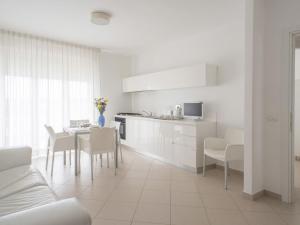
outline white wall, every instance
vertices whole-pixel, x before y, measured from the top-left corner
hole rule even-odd
[[[100,84],[101,88],[100,90],[101,96],[106,97],[109,99],[107,110],[105,114],[107,121],[111,120],[116,113],[121,112],[131,112],[131,98],[130,94],[124,94],[122,91],[122,79],[129,74],[131,74],[131,57],[127,56],[114,54],[112,53],[102,52],[100,60],[101,60],[100,65],[100,77],[101,75]]]
[[[283,200],[287,201],[289,198],[288,194],[290,174],[288,165],[290,157],[288,153],[289,139],[289,93],[291,89],[289,81],[289,32],[293,31],[300,30],[300,0],[266,0],[262,1],[254,0],[247,0],[249,1],[260,2],[260,7],[256,9],[256,13],[263,10],[263,15],[258,21],[263,27],[263,31],[260,39],[254,40],[254,49],[262,53],[264,57],[262,61],[257,63],[254,68],[264,67],[262,73],[254,72],[254,78],[262,74],[263,80],[263,92],[258,95],[252,97],[257,101],[262,98],[264,103],[261,110],[254,113],[258,117],[262,117],[264,121],[256,121],[253,126],[252,133],[258,130],[263,132],[263,148],[258,150],[263,154],[263,188],[282,195]],[[261,140],[253,140],[253,145],[260,145]],[[253,167],[255,168],[261,159],[257,159],[253,163]],[[256,107],[261,107],[258,105],[253,105],[252,110]],[[261,45],[261,39],[265,40]],[[254,152],[259,149],[253,149]]]
[[[240,22],[216,29],[206,34],[200,34],[183,39],[177,40],[153,47],[137,55],[134,61],[134,73],[139,74],[158,71],[165,69],[189,65],[204,62],[217,65],[219,66],[218,79],[218,85],[213,87],[192,88],[171,90],[144,92],[132,94],[132,99],[133,111],[139,111],[146,110],[154,112],[158,114],[167,113],[168,110],[177,104],[181,104],[186,101],[198,101],[200,100],[205,102],[205,110],[209,112],[217,112],[218,128],[218,135],[223,136],[226,127],[244,127],[244,20],[241,12]],[[242,165],[235,165],[235,169],[242,169]],[[241,8],[242,13],[244,8]]]
[[[260,0],[247,0],[245,9],[246,13],[245,41],[246,39],[245,59],[245,129],[244,172],[244,192],[248,194],[253,195],[263,190],[264,189],[263,184],[263,104],[264,104],[262,96],[263,90],[263,69],[264,57],[262,48],[264,43],[264,24],[262,23],[264,16],[264,3]]]
[[[265,153],[264,168],[265,172],[264,181],[265,188],[276,193],[279,193],[285,196],[287,191],[286,186],[288,183],[288,151],[287,153],[289,142],[288,136],[289,128],[289,104],[288,97],[290,88],[288,73],[289,69],[288,60],[289,41],[288,36],[289,31],[295,30],[299,30],[300,26],[300,2],[296,0],[287,0],[283,1],[277,0],[265,0],[265,45],[264,49],[265,53],[264,76],[265,87],[264,90],[265,112],[265,127],[264,131],[265,135],[264,144]]]
[[[295,131],[295,145],[294,149],[295,153],[296,156],[300,156],[300,79],[299,79],[295,81],[295,119],[294,123]],[[300,61],[300,58],[296,58],[296,60]]]
[[[295,50],[295,79],[300,80],[300,47],[299,49],[300,45],[300,41],[299,39],[298,44],[299,45]],[[297,46],[297,43],[296,44]]]

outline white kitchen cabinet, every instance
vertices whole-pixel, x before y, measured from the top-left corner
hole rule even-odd
[[[199,64],[190,66],[172,69],[162,71],[158,72],[141,75],[133,76],[123,79],[123,92],[133,92],[155,90],[161,90],[170,89],[185,88],[207,86],[211,86],[216,84],[217,68],[216,66],[207,64]]]
[[[205,137],[212,137],[216,135],[216,123],[209,121],[169,121],[154,119],[135,117],[128,116],[126,120],[126,140],[122,141],[123,144],[127,145],[138,152],[164,161],[182,167],[196,171],[202,167],[203,151],[203,141]]]

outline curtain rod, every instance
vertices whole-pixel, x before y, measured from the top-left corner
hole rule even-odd
[[[41,36],[35,35],[32,34],[19,32],[0,28],[0,33],[14,35],[27,38],[32,38],[38,40],[46,41],[59,44],[63,44],[75,47],[79,47],[83,48],[92,49],[96,50],[101,51],[101,49],[97,47],[80,44],[75,43],[71,42],[56,40],[58,39],[53,39]]]

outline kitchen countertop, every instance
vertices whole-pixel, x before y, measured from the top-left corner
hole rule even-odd
[[[174,119],[166,119],[154,118],[141,116],[127,115],[115,115],[115,117],[125,118],[132,119],[148,120],[153,121],[169,123],[177,124],[192,125],[196,125],[200,123],[214,123],[215,121],[206,120],[202,120],[186,119],[178,119],[180,120]]]

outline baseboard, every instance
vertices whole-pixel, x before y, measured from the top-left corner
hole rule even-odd
[[[246,198],[254,201],[259,199],[260,198],[264,196],[267,196],[281,200],[281,195],[267,190],[262,190],[252,195],[247,193],[243,192],[243,196]]]
[[[229,173],[237,174],[238,175],[242,175],[242,177],[244,173],[243,172],[243,171],[236,170],[231,168],[229,168]],[[220,165],[217,165],[216,163],[216,168],[221,170],[224,171],[224,167]]]
[[[265,197],[266,196],[267,196],[281,200],[281,195],[267,190],[264,190]]]
[[[265,194],[264,190],[262,190],[256,193],[251,195],[251,194],[243,192],[243,196],[247,199],[255,201],[256,200],[264,196]]]

